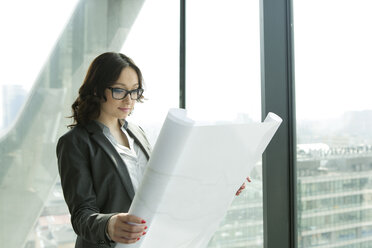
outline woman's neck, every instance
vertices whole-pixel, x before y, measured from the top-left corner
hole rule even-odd
[[[105,116],[101,115],[96,119],[100,122],[106,126],[111,130],[109,131],[114,131],[118,129],[120,129],[120,124],[117,118],[105,118]]]

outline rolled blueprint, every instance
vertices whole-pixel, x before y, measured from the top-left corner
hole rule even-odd
[[[147,221],[148,231],[137,243],[128,245],[117,243],[116,248],[151,248],[155,247],[170,248],[202,248],[206,247],[235,197],[236,192],[254,167],[272,138],[282,121],[280,117],[272,113],[268,114],[264,122],[232,122],[200,122],[188,118],[186,110],[180,109],[171,109],[168,113],[155,145],[142,181],[132,203],[129,213],[141,217]]]

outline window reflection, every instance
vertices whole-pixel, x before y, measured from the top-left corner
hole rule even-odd
[[[7,68],[7,72],[2,72],[1,85],[13,85],[5,94],[12,101],[15,92],[22,92],[16,85],[26,85],[27,96],[22,108],[8,101],[5,109],[19,110],[6,132],[0,135],[0,240],[9,247],[73,247],[74,235],[69,220],[68,212],[60,192],[55,151],[57,137],[66,132],[70,119],[64,118],[71,114],[70,107],[82,82],[84,75],[91,60],[104,51],[119,51],[144,1],[137,1],[128,8],[127,1],[116,1],[82,0],[75,6],[76,1],[53,1],[38,0],[34,1],[23,1],[22,6],[17,0],[16,11],[2,12],[1,18],[2,31],[12,31],[4,36],[1,45],[1,68]],[[45,29],[41,33],[39,28],[51,23],[51,30]],[[22,35],[22,39],[15,39],[15,33]],[[25,12],[32,14],[32,18],[26,18]],[[17,96],[16,104],[21,104],[22,100]],[[13,22],[14,18],[21,20],[21,24]],[[16,47],[9,46],[8,40],[12,41]],[[2,1],[0,4],[2,8],[5,3],[11,1]],[[7,59],[4,55],[11,53],[11,57]],[[56,21],[61,16],[63,20]],[[13,77],[6,77],[9,73]]]

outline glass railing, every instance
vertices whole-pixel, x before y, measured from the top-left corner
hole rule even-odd
[[[38,72],[22,108],[11,126],[0,138],[0,241],[8,247],[58,247],[61,243],[71,242],[70,238],[66,239],[71,233],[68,229],[64,230],[64,224],[69,222],[68,214],[64,204],[56,206],[55,203],[61,202],[62,196],[58,194],[58,175],[55,151],[56,142],[59,136],[67,131],[66,127],[71,121],[66,117],[70,115],[70,107],[81,84],[88,66],[94,57],[103,52],[120,50],[142,6],[143,1],[117,1],[83,0],[76,4],[75,9],[71,17],[66,13],[65,26],[57,37],[52,37],[57,41],[50,47],[44,47],[47,51],[46,61],[37,68]],[[25,78],[33,78],[33,75],[23,75],[28,67],[39,59],[32,56],[17,56],[17,68],[10,68],[17,71],[13,76],[18,76],[22,74]],[[27,19],[23,19],[23,24],[22,28],[15,26],[13,31],[32,36],[33,27],[27,27]],[[36,7],[31,5],[26,10],[32,12],[34,19],[39,16]],[[40,43],[49,33],[42,34],[38,33],[34,34]],[[35,49],[27,45],[27,35],[23,35],[24,39],[22,45],[30,49]],[[46,4],[40,10],[48,12]],[[50,20],[44,18],[40,23],[45,23]],[[7,21],[7,25],[12,29],[12,23]]]

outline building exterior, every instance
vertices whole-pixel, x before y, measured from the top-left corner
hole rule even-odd
[[[252,182],[248,183],[245,190],[238,196],[234,200],[221,223],[220,227],[212,238],[207,248],[260,248],[264,247],[263,240],[264,240],[263,233],[263,205],[262,182],[262,166],[260,161],[250,175]]]
[[[0,127],[5,129],[9,127],[16,118],[27,96],[27,92],[23,87],[22,85],[3,85],[2,88],[2,98],[1,96],[2,102],[2,125],[0,125]]]
[[[346,248],[372,248],[372,146],[359,146],[332,148],[324,144],[316,144],[302,145],[298,146],[297,169],[297,202],[298,248],[312,247],[323,248],[333,247]],[[249,184],[246,193],[234,201],[219,229],[209,244],[209,248],[240,248],[247,247],[254,248],[263,247],[263,227],[262,190],[257,190],[254,185]]]
[[[298,247],[318,247],[363,248],[372,247],[372,146],[355,146],[353,147],[346,147],[304,151],[298,150],[297,170],[298,220]]]

